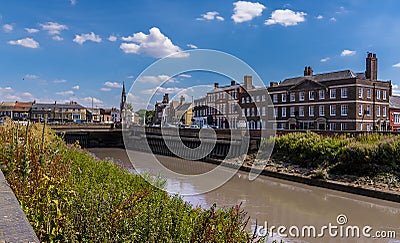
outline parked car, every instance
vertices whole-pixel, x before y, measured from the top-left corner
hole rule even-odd
[[[199,126],[197,125],[191,125],[190,128],[195,129],[199,129]]]

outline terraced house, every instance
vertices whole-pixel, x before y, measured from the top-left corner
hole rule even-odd
[[[278,129],[308,129],[331,130],[355,130],[359,131],[386,130],[389,128],[389,99],[392,89],[391,81],[382,81],[377,79],[378,69],[378,60],[375,54],[369,53],[366,59],[366,71],[361,73],[357,73],[350,70],[346,70],[319,74],[314,74],[311,67],[305,67],[303,76],[286,79],[279,83],[272,82],[268,90],[272,100],[274,108],[273,112],[276,119]]]

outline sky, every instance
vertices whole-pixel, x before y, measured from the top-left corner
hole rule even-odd
[[[320,73],[348,69],[358,72],[365,72],[365,58],[368,52],[376,53],[379,61],[378,78],[382,80],[391,80],[396,94],[400,94],[397,89],[400,84],[400,0],[358,0],[334,1],[328,0],[312,1],[306,0],[270,1],[161,0],[125,0],[103,1],[75,0],[2,0],[0,6],[0,101],[66,102],[73,100],[90,107],[93,99],[95,107],[119,107],[122,81],[129,92],[134,82],[160,84],[166,80],[170,80],[159,90],[158,95],[167,92],[175,95],[185,88],[198,85],[202,87],[196,94],[204,93],[215,82],[229,85],[230,79],[215,73],[189,72],[171,78],[161,73],[154,75],[141,75],[150,65],[168,55],[187,50],[208,49],[224,52],[239,58],[253,69],[267,86],[269,82],[302,75],[305,66],[311,66],[315,73]],[[138,107],[144,107],[140,96],[151,92],[144,88],[135,92]]]

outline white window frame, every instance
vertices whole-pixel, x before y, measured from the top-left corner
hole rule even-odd
[[[363,89],[361,86],[358,90],[358,98],[362,99],[363,97]]]
[[[381,91],[380,90],[376,90],[376,99],[379,100],[381,96]]]
[[[305,92],[303,91],[302,90],[299,94],[299,101],[304,101],[305,99]]]
[[[336,105],[330,105],[330,116],[336,116]]]
[[[282,107],[281,111],[281,115],[282,117],[286,117],[286,116],[287,112],[286,114],[287,108],[286,107]]]
[[[325,116],[325,106],[323,105],[319,105],[319,110],[318,108],[319,112],[319,116]]]
[[[309,100],[314,100],[315,98],[315,92],[313,91],[309,91]]]
[[[315,113],[314,108],[314,106],[309,106],[309,115],[310,117],[314,117]]]
[[[359,105],[358,106],[358,113],[361,117],[363,114],[363,105],[361,104]]]
[[[345,104],[346,105],[341,105],[341,116],[348,116],[348,112],[349,106]]]
[[[330,99],[336,99],[336,89],[330,89]]]
[[[367,99],[371,99],[371,89],[367,89]]]
[[[295,97],[295,93],[290,93],[290,101],[292,102],[296,101]]]
[[[341,98],[348,98],[348,89],[346,88],[341,88]]]
[[[273,94],[273,102],[276,103],[278,102],[278,95],[277,94]]]
[[[274,116],[275,118],[278,117],[278,109],[276,106],[274,109]]]
[[[281,97],[282,102],[286,102],[286,95],[287,94],[283,93],[282,92]]]
[[[380,117],[380,116],[381,111],[380,113],[381,109],[379,108],[382,108],[378,105],[376,108],[376,116],[379,117]]]
[[[291,106],[293,107],[290,107],[290,117],[295,117],[295,107]]]
[[[325,98],[325,90],[319,90],[318,95],[319,93],[319,100],[324,100]]]
[[[382,115],[384,117],[388,116],[387,115],[387,107],[385,106],[383,106]]]
[[[300,106],[299,109],[299,115],[300,117],[304,117],[305,113],[304,115],[305,112],[304,111],[304,106]]]
[[[387,98],[387,91],[385,90],[383,90],[383,100],[386,100]]]

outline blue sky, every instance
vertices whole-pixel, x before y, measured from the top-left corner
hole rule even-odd
[[[119,106],[121,83],[125,81],[128,90],[134,81],[149,65],[168,54],[195,48],[219,50],[233,55],[243,60],[255,70],[266,84],[302,74],[304,66],[311,65],[315,73],[347,69],[360,72],[365,70],[365,59],[367,51],[376,52],[379,59],[378,77],[383,80],[392,80],[395,90],[400,82],[400,14],[400,2],[396,0],[355,0],[339,1],[323,0],[261,1],[167,0],[162,1],[154,0],[120,0],[110,1],[66,0],[38,1],[2,0],[0,4],[0,101],[31,100],[46,102],[74,100],[89,106],[93,97],[96,106]],[[169,83],[169,92],[177,92],[181,89],[196,84],[228,83],[229,79],[216,75],[206,75],[195,73],[188,73]],[[162,76],[144,77],[153,82],[160,82],[166,79]]]

